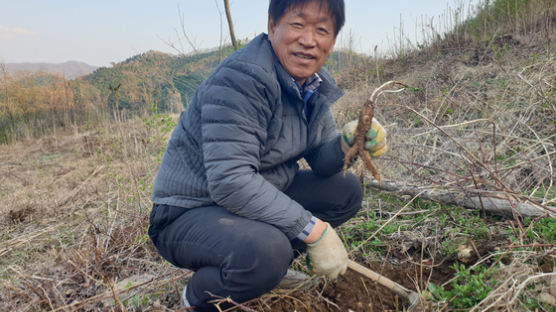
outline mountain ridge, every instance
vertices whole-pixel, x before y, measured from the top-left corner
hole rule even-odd
[[[84,62],[71,60],[59,63],[37,62],[23,62],[5,63],[6,69],[9,74],[14,74],[18,72],[44,72],[62,76],[67,79],[73,79],[90,74],[100,67],[98,66],[91,65]]]

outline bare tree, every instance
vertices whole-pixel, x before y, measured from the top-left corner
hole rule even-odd
[[[239,48],[235,36],[232,19],[230,11],[229,2],[228,0],[224,0],[224,2],[225,10],[229,26],[231,40],[235,51],[236,50]]]
[[[223,48],[224,44],[223,33],[223,28],[222,17],[223,15],[221,10],[218,4],[218,0],[214,0],[219,16],[219,20],[220,30],[219,35],[220,33],[219,40],[218,50],[219,52],[219,60],[218,62],[220,63],[222,59]]]
[[[187,43],[192,49],[194,54],[198,54],[200,52],[197,48],[195,43],[191,40],[190,36],[186,33],[185,20],[184,14],[179,5],[177,7],[179,17],[180,25],[180,29],[174,29],[177,39],[177,44],[169,40],[165,40],[161,38],[162,41],[171,48],[175,50],[178,54],[182,55],[186,55],[187,53],[181,38],[184,37]]]
[[[193,50],[196,55],[198,52],[198,48],[197,50],[196,46],[189,37],[185,29],[184,19],[184,15],[179,6],[178,4],[178,12],[180,16],[180,22],[181,30],[183,37],[185,37],[188,43]],[[180,44],[181,46],[181,41]]]

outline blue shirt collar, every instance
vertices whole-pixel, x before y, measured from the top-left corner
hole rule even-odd
[[[306,105],[308,101],[313,94],[317,91],[321,84],[323,80],[322,79],[318,74],[317,72],[307,79],[303,86],[300,85],[293,77],[291,78],[295,83],[298,89],[300,97],[301,97]]]

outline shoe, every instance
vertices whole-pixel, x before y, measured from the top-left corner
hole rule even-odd
[[[276,288],[287,289],[293,289],[298,287],[302,285],[305,286],[313,286],[317,280],[312,279],[308,274],[298,271],[292,269],[288,269],[286,274]]]
[[[190,308],[191,306],[188,301],[186,297],[187,285],[188,284],[186,284],[182,292],[180,300],[180,306],[182,309],[186,308]]]

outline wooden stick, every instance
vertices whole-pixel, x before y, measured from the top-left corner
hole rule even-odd
[[[419,296],[415,291],[410,290],[386,277],[375,272],[367,268],[352,260],[348,260],[348,268],[370,279],[391,290],[398,295],[403,297],[407,299],[410,304],[410,308],[414,306],[419,300]]]
[[[505,198],[500,198],[492,196],[467,196],[462,192],[441,190],[411,185],[398,184],[391,181],[383,181],[380,184],[368,178],[364,180],[369,186],[380,190],[415,196],[418,193],[420,198],[454,205],[462,206],[469,209],[483,209],[488,212],[493,214],[507,216],[512,216],[513,208],[519,214],[523,216],[538,217],[546,214],[552,217],[556,217],[556,207],[544,207],[535,205],[525,202],[511,202]]]

